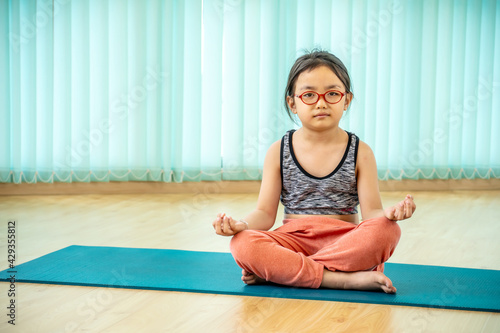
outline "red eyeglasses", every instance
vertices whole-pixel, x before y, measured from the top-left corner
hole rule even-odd
[[[308,91],[304,92],[300,95],[295,95],[295,97],[297,97],[301,99],[304,104],[311,105],[316,103],[319,101],[320,97],[323,97],[326,102],[330,104],[335,104],[339,102],[345,95],[346,94],[336,90],[331,90],[322,94],[312,91]]]

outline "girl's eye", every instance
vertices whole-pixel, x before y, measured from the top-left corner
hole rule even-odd
[[[329,93],[328,91],[328,95],[334,97],[334,96],[338,96],[339,95],[338,92],[334,91],[330,91]]]
[[[312,98],[316,95],[313,93],[306,93],[302,96],[305,98]]]

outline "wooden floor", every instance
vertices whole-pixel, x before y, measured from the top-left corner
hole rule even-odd
[[[17,284],[17,315],[15,328],[7,324],[6,307],[9,301],[6,283],[0,283],[0,332],[295,332],[500,332],[500,314],[490,313],[365,304],[233,296],[171,292],[28,284]],[[229,239],[215,235],[210,223],[218,212],[224,212],[240,218],[253,209],[257,198],[256,194],[200,194],[26,196],[0,196],[0,243],[1,269],[5,269],[7,256],[6,239],[8,218],[18,220],[17,239],[18,264],[73,244],[176,249],[228,252]],[[399,245],[390,261],[394,262],[494,269],[500,269],[500,220],[497,213],[500,202],[500,191],[456,191],[452,192],[413,192],[418,207],[413,219],[400,223],[403,233]],[[384,204],[388,205],[402,199],[406,193],[398,192],[382,192]],[[207,275],[206,279],[220,279],[225,277]],[[280,224],[281,211],[275,227]]]

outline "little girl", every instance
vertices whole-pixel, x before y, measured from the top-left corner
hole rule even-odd
[[[225,214],[218,214],[212,225],[218,235],[233,236],[230,247],[234,259],[243,270],[242,280],[247,284],[271,282],[295,287],[373,290],[395,293],[396,289],[389,278],[383,274],[384,264],[392,254],[400,238],[400,228],[396,221],[411,217],[416,208],[411,194],[392,207],[383,209],[379,192],[375,157],[370,147],[355,135],[340,128],[339,121],[353,99],[349,75],[343,63],[336,57],[328,52],[314,51],[297,59],[289,74],[285,97],[287,111],[297,115],[302,125],[301,129],[288,131],[282,139],[272,144],[265,157],[262,182],[256,209],[241,220],[236,220]],[[273,231],[268,231],[274,224],[280,199],[286,209],[282,226]],[[360,224],[357,207],[359,203],[363,220]]]

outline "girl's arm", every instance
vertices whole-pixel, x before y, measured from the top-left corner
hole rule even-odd
[[[261,186],[256,209],[251,212],[243,219],[247,224],[224,214],[219,214],[213,224],[217,234],[229,236],[246,229],[263,230],[268,230],[273,227],[276,218],[282,186],[281,182],[280,165],[280,155],[281,139],[272,144],[267,153],[265,158]]]
[[[358,196],[360,202],[361,212],[363,220],[384,216],[392,220],[403,220],[411,217],[416,208],[412,195],[408,195],[405,199],[393,206],[389,207],[384,210],[382,205],[378,183],[377,169],[375,157],[370,147],[365,143],[360,140],[358,151],[357,163],[356,167]]]

